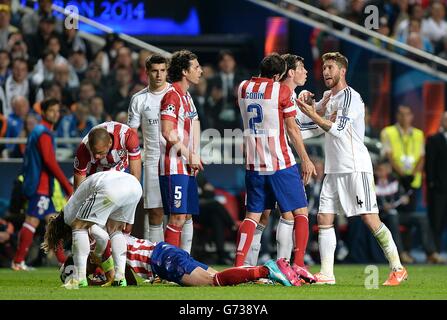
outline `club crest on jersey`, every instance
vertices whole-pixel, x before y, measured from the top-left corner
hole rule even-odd
[[[176,208],[180,208],[181,206],[181,200],[174,200],[174,205]]]

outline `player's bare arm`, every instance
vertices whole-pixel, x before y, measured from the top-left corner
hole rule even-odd
[[[301,160],[301,168],[303,179],[304,184],[308,184],[312,175],[316,175],[315,167],[308,155],[306,150],[302,139],[300,130],[295,121],[294,117],[286,117],[285,122],[287,133],[294,146],[295,150],[296,150]]]
[[[139,159],[130,159],[129,162],[129,166],[130,174],[134,176],[140,181],[141,181],[141,175],[142,165],[141,158],[137,158]]]
[[[75,173],[74,176],[74,183],[73,187],[74,191],[78,188],[81,183],[86,179],[86,176],[81,174]]]

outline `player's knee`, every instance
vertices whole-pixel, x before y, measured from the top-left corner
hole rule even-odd
[[[321,229],[321,226],[333,226],[333,222],[334,218],[333,215],[324,214],[320,214],[320,212],[317,216],[317,220],[318,224],[320,227]]]
[[[163,209],[158,210],[150,209],[149,208],[148,214],[149,220],[149,224],[152,225],[159,225],[163,223],[163,219],[164,215]]]
[[[268,224],[270,213],[272,211],[268,210],[265,210],[262,214],[259,221],[259,225],[260,224],[264,226],[267,226]]]
[[[107,231],[109,235],[115,232],[119,231],[123,231],[123,230],[125,227],[125,223],[111,220],[108,220],[106,225]]]
[[[177,214],[179,215],[171,215],[169,219],[169,224],[171,224],[178,227],[182,227],[186,220],[186,215],[182,214]]]
[[[71,226],[73,230],[88,229],[91,227],[92,223],[86,221],[78,220],[80,219],[76,219],[72,222]]]
[[[25,222],[29,224],[35,228],[39,227],[40,221],[38,218],[27,215],[26,214],[25,221]]]

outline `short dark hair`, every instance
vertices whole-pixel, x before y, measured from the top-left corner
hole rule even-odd
[[[273,53],[264,57],[260,64],[260,76],[266,78],[273,79],[274,76],[278,74],[282,76],[286,69],[286,63],[284,59],[277,53]]]
[[[300,56],[295,55],[291,54],[284,54],[280,56],[285,60],[286,64],[286,71],[284,75],[281,79],[281,81],[287,78],[287,73],[289,70],[293,70],[296,69],[298,63],[300,62],[304,64],[304,58],[303,58]]]
[[[190,65],[191,65],[191,61],[197,59],[197,55],[196,55],[190,51],[186,50],[181,50],[174,53],[171,58],[171,62],[168,71],[168,76],[170,81],[173,82],[181,81],[183,76],[181,71],[189,69]]]
[[[60,104],[59,100],[52,98],[48,98],[50,99],[44,100],[41,104],[41,108],[42,112],[46,112],[51,106],[58,104]]]
[[[88,135],[88,142],[90,147],[95,146],[99,141],[104,142],[108,142],[112,139],[109,133],[106,128],[97,126],[90,130],[89,134]]]
[[[154,54],[152,55],[147,57],[145,62],[145,66],[146,70],[150,70],[152,64],[164,64],[168,65],[169,59],[159,54]]]
[[[337,64],[339,68],[345,68],[347,71],[348,67],[348,59],[340,53],[338,52],[330,52],[323,54],[322,58],[323,62],[323,63],[328,60],[334,60],[336,64]]]

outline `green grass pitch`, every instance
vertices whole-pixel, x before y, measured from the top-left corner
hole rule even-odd
[[[98,287],[90,287],[77,290],[69,290],[61,288],[57,268],[40,268],[32,272],[17,272],[7,269],[0,269],[0,299],[5,300],[17,299],[34,300],[43,299],[48,300],[59,299],[117,299],[122,300],[126,299],[135,300],[143,299],[170,300],[180,300],[184,299],[193,300],[242,300],[246,299],[261,300],[294,300],[343,299],[380,300],[413,299],[417,300],[428,299],[447,299],[447,266],[439,266],[417,265],[408,267],[409,279],[398,287],[385,287],[381,286],[388,274],[388,268],[384,266],[379,266],[379,288],[367,290],[364,285],[366,276],[364,265],[336,265],[335,271],[338,283],[334,286],[324,286],[308,285],[300,287],[285,287],[278,285],[263,285],[247,284],[231,287],[181,287],[176,285],[162,284],[153,285],[140,282],[138,287],[117,288],[113,287],[104,288]],[[311,268],[312,273],[318,271],[318,266]]]

